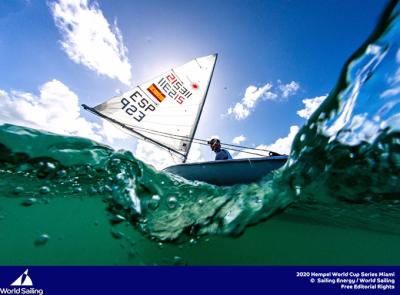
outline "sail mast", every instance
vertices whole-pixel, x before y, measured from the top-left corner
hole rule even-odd
[[[183,163],[185,163],[187,159],[193,140],[193,138],[196,132],[198,125],[202,112],[207,96],[210,85],[213,75],[216,63],[218,56],[218,55],[216,52],[214,62],[210,76],[207,84],[207,88],[205,94],[204,93],[204,98],[197,114],[195,122],[195,127],[194,127],[190,136],[190,141],[189,141],[187,149],[184,155]]]

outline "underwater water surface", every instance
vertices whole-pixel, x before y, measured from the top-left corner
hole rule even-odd
[[[220,187],[198,182],[192,182],[158,171],[138,160],[129,151],[115,151],[108,147],[84,138],[62,136],[24,127],[5,124],[0,127],[0,264],[15,265],[33,264],[92,265],[236,265],[240,264],[297,265],[361,265],[365,264],[400,265],[400,157],[400,4],[392,2],[372,35],[353,55],[345,65],[336,85],[327,98],[297,134],[287,164],[257,183],[227,187]]]

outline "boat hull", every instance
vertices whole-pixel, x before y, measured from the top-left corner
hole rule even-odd
[[[229,160],[179,164],[165,168],[164,171],[180,176],[186,179],[194,181],[194,180],[206,182],[212,184],[223,186],[256,182],[269,173],[283,166],[287,160],[288,156],[272,156],[274,157],[253,158]]]

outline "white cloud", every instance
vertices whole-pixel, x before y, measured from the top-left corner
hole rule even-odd
[[[259,145],[255,148],[264,150],[273,151],[282,154],[289,154],[293,140],[299,130],[299,126],[295,125],[292,125],[289,132],[287,136],[278,139],[273,143],[268,145],[264,144]],[[325,99],[329,95],[318,96],[320,97],[309,98],[303,99],[304,108],[296,112],[302,118],[308,119],[311,115],[319,106]],[[268,152],[259,151],[257,150],[246,149],[234,155],[234,158],[240,158],[257,157],[259,156],[246,153],[244,152],[252,152],[258,154],[261,156],[268,156]],[[236,140],[242,139],[242,134],[241,136],[235,137],[233,143]],[[287,84],[288,85],[292,83]]]
[[[181,158],[174,155],[175,154],[153,144],[148,142],[142,141],[138,141],[137,147],[134,155],[139,159],[145,162],[145,163],[153,165],[156,169],[160,170],[164,168],[172,165],[181,163]],[[197,162],[204,161],[201,152],[199,144],[193,144],[189,153],[188,157],[187,162]]]
[[[256,86],[251,85],[246,89],[244,97],[242,98],[242,102],[246,107],[250,109],[254,107],[258,99],[262,97],[262,95],[272,87],[272,84],[268,83],[258,89]]]
[[[291,82],[286,84],[282,84],[281,81],[278,81],[279,86],[278,87],[282,94],[282,98],[286,98],[293,95],[297,93],[298,89],[300,88],[300,84],[298,82],[292,81]]]
[[[232,107],[228,108],[227,115],[233,115],[237,120],[241,120],[246,118],[250,115],[251,111],[255,108],[257,103],[260,99],[264,100],[277,100],[280,98],[284,99],[297,93],[297,92],[300,87],[300,83],[293,81],[287,84],[283,84],[279,79],[278,82],[278,86],[273,89],[273,83],[267,83],[263,86],[258,88],[253,85],[248,86],[246,90],[243,98]],[[278,96],[277,92],[282,93]]]
[[[299,126],[295,125],[292,125],[289,132],[287,136],[278,139],[273,143],[268,145],[264,144],[259,145],[255,148],[262,149],[272,151],[282,154],[289,154],[291,146],[295,136],[299,130]],[[304,108],[296,112],[302,118],[308,119],[314,111],[315,111],[328,95],[325,95],[317,97],[303,99]],[[250,149],[246,150],[246,149],[234,155],[234,158],[240,158],[257,157],[259,156],[246,153],[244,152],[252,152],[258,154],[262,156],[268,156],[268,152],[258,151],[252,150]],[[239,143],[243,135],[234,138],[233,143]],[[285,85],[290,85],[293,81],[287,84]],[[294,89],[295,87],[290,86],[291,87]]]
[[[250,149],[243,149],[243,150],[237,153],[233,153],[232,156],[234,159],[251,158],[255,158],[263,156],[268,156],[268,151],[263,152],[263,151],[256,150]],[[255,148],[265,150],[266,146],[267,145],[260,145]]]
[[[288,155],[290,153],[290,149],[295,136],[298,132],[299,130],[299,126],[295,125],[294,125],[290,127],[290,129],[289,134],[285,137],[277,139],[274,143],[268,145],[264,144],[259,145],[256,147],[257,149],[266,150],[265,152],[257,150],[246,149],[239,153],[233,157],[237,159],[242,158],[257,157],[264,156],[268,156],[268,151],[271,151],[279,153]],[[255,155],[246,153],[244,152],[249,152],[258,154],[260,155]]]
[[[82,117],[80,113],[80,105],[78,96],[60,81],[54,79],[45,83],[39,87],[39,95],[27,92],[13,90],[9,92],[0,89],[0,123],[7,123],[40,129],[60,134],[85,137],[101,142],[108,143],[113,143],[114,139],[118,139],[127,138],[127,135],[108,122],[104,122],[102,126],[91,122]]]
[[[192,144],[190,151],[188,155],[187,163],[188,162],[190,163],[195,162],[199,162],[204,161],[203,154],[202,156],[200,145],[198,144]]]
[[[249,116],[250,112],[256,105],[257,101],[261,98],[266,94],[265,99],[275,99],[273,92],[266,92],[271,89],[272,85],[271,83],[268,83],[263,86],[258,88],[255,86],[251,85],[246,89],[244,97],[242,98],[240,102],[236,103],[234,107],[230,107],[228,110],[228,114],[233,114],[237,120],[244,119]]]
[[[66,135],[73,135],[87,137],[97,141],[101,141],[102,137],[98,134],[101,130],[100,125],[89,122],[80,116],[79,98],[66,85],[55,79],[44,84],[39,88],[40,94],[37,96],[31,93],[18,91],[12,91],[8,94],[5,90],[0,90],[0,122],[26,126]]]
[[[112,142],[113,144],[115,139],[126,139],[132,137],[123,131],[122,128],[119,128],[114,125],[110,122],[103,120],[102,127],[102,134],[108,142],[112,144]]]
[[[235,118],[238,120],[244,119],[249,116],[250,112],[242,103],[236,103],[234,107],[232,108],[231,106],[228,110],[228,114],[234,114]]]
[[[240,143],[246,141],[246,137],[242,135],[240,135],[238,136],[234,138],[233,137],[232,143],[235,144],[239,145]]]
[[[266,146],[266,149],[282,154],[284,154],[288,155],[290,152],[291,146],[294,139],[299,130],[299,126],[293,124],[290,128],[289,134],[285,137],[277,139],[274,143]]]
[[[153,144],[148,142],[142,141],[138,141],[137,147],[134,155],[139,159],[145,162],[145,163],[153,165],[156,169],[160,170],[164,168],[172,165],[181,163],[181,158],[178,158],[175,154]],[[192,144],[188,157],[187,162],[197,162],[204,161],[201,153],[200,146],[196,144]]]
[[[175,164],[175,163],[172,157],[173,154],[170,153],[164,149],[153,144],[148,142],[142,141],[138,141],[137,147],[134,155],[139,159],[145,162],[145,163],[153,165],[157,169],[162,169],[168,166]]]
[[[278,94],[275,93],[270,91],[267,91],[263,96],[263,100],[276,100],[278,98]]]
[[[95,1],[90,4],[88,0],[58,0],[49,4],[54,20],[62,35],[62,39],[61,43],[64,50],[70,58],[76,63],[85,65],[90,69],[100,74],[115,78],[128,85],[130,84],[131,76],[131,66],[127,57],[127,48],[124,46],[122,36],[116,22],[112,27],[108,22],[104,16],[98,5]]]
[[[320,105],[325,99],[327,96],[328,95],[318,96],[320,97],[309,98],[303,99],[302,102],[304,103],[305,107],[297,112],[298,115],[303,118],[308,119],[309,119],[312,114]]]
[[[300,128],[296,125],[292,125],[290,128],[289,134],[285,137],[277,139],[274,143],[267,145],[260,145],[256,147],[260,149],[264,149],[287,155],[290,153],[291,146],[294,139]],[[323,102],[327,95],[322,96],[303,99],[303,104],[304,102],[305,107],[297,112],[298,115],[303,118],[308,119],[311,115],[319,106]],[[249,157],[244,154],[239,154],[238,157]],[[293,80],[292,82],[286,85],[292,84]],[[255,152],[259,154],[259,151]]]

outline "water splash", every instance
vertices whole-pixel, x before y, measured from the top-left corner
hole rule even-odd
[[[292,148],[288,169],[292,174],[291,178],[303,191],[308,188],[315,189],[315,183],[321,183],[326,199],[335,200],[342,199],[357,202],[373,199],[385,200],[399,198],[399,161],[399,128],[400,98],[399,83],[400,29],[399,6],[398,2],[392,2],[383,16],[379,25],[368,41],[352,56],[345,66],[337,86],[297,135]],[[307,163],[313,163],[312,167]]]

